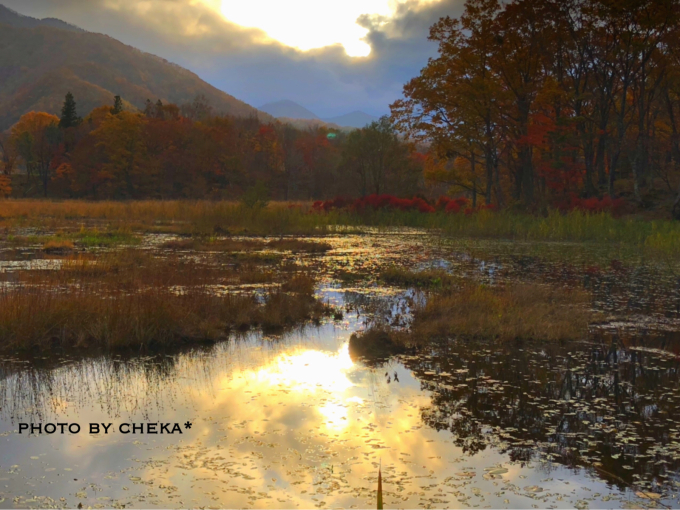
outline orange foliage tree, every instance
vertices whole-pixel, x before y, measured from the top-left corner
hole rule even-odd
[[[11,130],[13,143],[26,168],[29,179],[38,179],[42,187],[44,196],[48,196],[48,188],[53,172],[52,161],[59,148],[61,137],[58,126],[60,118],[43,112],[29,112],[21,117]]]
[[[404,134],[431,147],[429,176],[450,181],[474,194],[482,189],[488,204],[494,199],[501,206],[506,196],[529,207],[562,202],[569,196],[589,197],[625,193],[643,206],[645,189],[654,197],[660,185],[677,194],[673,214],[680,219],[680,102],[680,0],[619,0],[467,0],[463,15],[456,19],[444,17],[432,26],[429,38],[439,44],[439,52],[416,77],[404,86],[404,98],[391,105],[393,119]],[[481,165],[485,172],[477,172],[477,165]]]

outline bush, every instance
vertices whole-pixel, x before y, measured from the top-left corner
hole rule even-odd
[[[247,190],[242,196],[241,203],[246,207],[250,209],[263,209],[269,204],[269,190],[266,184],[262,181],[258,181],[255,185]]]
[[[557,203],[557,208],[563,212],[568,212],[576,210],[594,214],[606,212],[610,213],[616,217],[621,215],[626,205],[625,200],[620,198],[616,199],[612,199],[608,196],[601,198],[594,197],[582,199],[573,194],[569,198]]]

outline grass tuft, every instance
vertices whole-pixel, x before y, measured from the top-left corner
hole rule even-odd
[[[0,352],[59,347],[94,347],[103,349],[152,346],[201,341],[215,341],[226,338],[231,330],[258,327],[266,329],[284,329],[333,315],[334,310],[314,297],[314,280],[308,275],[284,271],[274,274],[251,262],[234,267],[172,256],[157,256],[145,250],[129,249],[94,254],[84,253],[68,256],[61,260],[61,269],[38,269],[18,271],[13,274],[11,284],[0,287]],[[245,283],[281,283],[271,287],[262,300],[249,293],[233,293],[224,288]]]
[[[551,341],[584,339],[587,335],[589,323],[593,320],[593,314],[589,309],[591,297],[586,291],[558,288],[534,284],[512,284],[496,287],[491,287],[469,282],[456,289],[431,295],[422,306],[415,309],[412,333],[416,339],[425,339],[458,336],[505,340],[524,339],[535,339]]]
[[[449,288],[456,282],[455,278],[443,270],[431,269],[420,271],[414,271],[396,266],[391,266],[383,270],[380,274],[380,279],[386,284],[396,286],[418,288],[430,288],[434,289]]]

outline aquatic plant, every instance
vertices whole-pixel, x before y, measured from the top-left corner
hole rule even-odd
[[[362,332],[352,334],[349,341],[349,351],[350,357],[354,360],[362,359],[366,363],[370,365],[377,364],[387,359],[391,356],[405,353],[410,339],[404,332],[397,331],[382,325],[377,325]]]
[[[428,288],[438,288],[449,287],[455,282],[455,278],[445,271],[436,269],[428,269],[420,271],[414,271],[398,266],[389,266],[381,271],[379,278],[386,284],[405,287]]]
[[[458,336],[506,340],[523,339],[537,339],[549,341],[585,338],[594,315],[588,308],[591,298],[587,292],[575,289],[555,288],[547,285],[514,283],[495,287],[482,285],[472,282],[463,282],[458,286],[450,290],[429,295],[424,304],[414,304],[414,316],[411,331],[414,340],[422,342],[437,338]]]
[[[378,510],[382,510],[383,508],[383,503],[382,482],[381,467],[379,467],[378,479],[377,498],[377,508]]]
[[[42,249],[45,253],[57,253],[69,251],[74,249],[74,245],[71,241],[67,240],[56,239],[52,239],[47,241],[43,244]]]
[[[361,211],[347,207],[314,207],[308,203],[297,204],[273,202],[263,209],[254,211],[233,202],[173,201],[110,202],[11,200],[3,201],[0,224],[7,229],[7,239],[18,245],[30,240],[41,243],[47,238],[33,239],[22,237],[12,230],[28,227],[44,229],[75,229],[76,234],[83,224],[100,225],[107,232],[127,232],[127,238],[113,235],[108,237],[114,243],[129,244],[134,241],[132,232],[158,232],[193,235],[203,237],[243,234],[249,235],[320,234],[342,231],[360,231],[368,227],[411,227],[436,230],[451,237],[494,238],[534,241],[558,241],[618,243],[644,248],[652,245],[672,247],[671,256],[679,256],[680,252],[673,247],[673,239],[680,237],[680,223],[664,220],[646,221],[630,217],[618,218],[607,212],[593,212],[577,209],[567,212],[553,210],[542,216],[509,211],[495,213],[481,206],[473,210],[457,198],[458,212],[469,210],[470,214],[447,213],[445,209],[453,202],[446,200],[447,206],[434,212],[422,213],[417,208],[365,207]],[[107,236],[99,235],[96,243],[106,243]],[[79,239],[72,239],[76,245]]]
[[[314,297],[314,279],[302,273],[265,271],[251,261],[237,266],[213,264],[204,261],[174,257],[159,257],[141,250],[130,249],[98,255],[81,253],[61,260],[61,268],[56,270],[51,265],[44,269],[22,270],[14,273],[11,283],[0,288],[0,351],[55,347],[93,347],[98,348],[143,347],[189,342],[212,341],[227,338],[231,330],[258,327],[269,330],[285,328],[333,315],[334,309]],[[254,293],[229,291],[227,286],[253,282],[271,284],[261,290],[259,299]]]

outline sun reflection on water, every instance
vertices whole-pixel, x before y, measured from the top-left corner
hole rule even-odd
[[[354,386],[346,374],[353,366],[349,353],[348,343],[344,343],[336,353],[313,350],[308,350],[291,355],[283,354],[273,363],[260,369],[256,373],[256,378],[271,385],[282,385],[297,391],[319,389],[336,393],[343,392]]]

